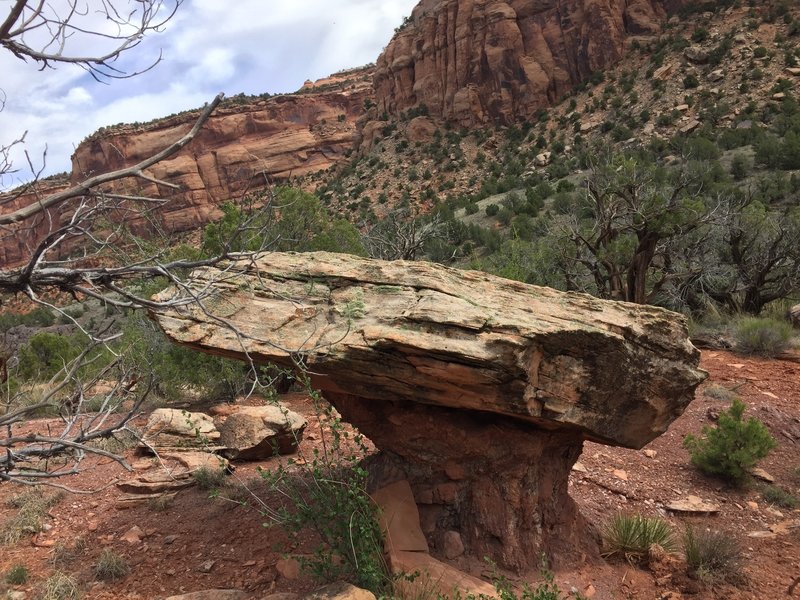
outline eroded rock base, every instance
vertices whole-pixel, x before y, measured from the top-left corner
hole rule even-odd
[[[579,432],[537,430],[534,426],[487,413],[451,409],[408,402],[376,402],[342,394],[325,394],[345,419],[369,437],[382,452],[370,460],[371,484],[375,489],[405,478],[410,482],[419,510],[422,527],[434,555],[444,558],[446,534],[460,533],[466,554],[480,558],[488,556],[501,566],[519,572],[538,570],[542,553],[557,567],[587,562],[599,558],[597,536],[594,530],[583,518],[568,493],[568,473],[583,449]]]

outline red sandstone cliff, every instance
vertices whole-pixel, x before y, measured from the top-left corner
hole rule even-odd
[[[307,82],[299,93],[239,104],[233,98],[217,110],[194,140],[177,154],[153,167],[147,174],[181,187],[178,192],[137,179],[117,182],[106,191],[171,200],[157,211],[162,228],[166,233],[186,231],[200,226],[221,215],[217,206],[226,200],[240,198],[243,194],[292,177],[327,169],[353,148],[358,136],[356,121],[363,114],[365,100],[373,98],[371,67],[340,73],[315,83]],[[130,166],[163,149],[190,129],[200,112],[194,111],[140,126],[122,126],[101,130],[82,142],[72,157],[72,184],[92,175]],[[4,233],[0,239],[0,266],[12,266],[30,255],[30,244],[46,235],[51,222],[57,223],[70,207],[61,205],[60,210],[30,220],[17,230]],[[9,212],[35,201],[36,193],[27,193],[16,198],[11,194],[0,195],[0,212]],[[66,186],[67,182],[39,182],[40,194],[51,193]],[[134,220],[129,224],[135,231],[140,224]]]
[[[414,9],[408,25],[394,37],[378,60],[375,76],[375,88],[379,110],[395,114],[419,104],[425,104],[432,114],[468,125],[492,121],[507,122],[529,117],[536,109],[553,102],[595,71],[605,68],[621,59],[626,35],[657,33],[666,15],[665,4],[673,0],[422,0]]]

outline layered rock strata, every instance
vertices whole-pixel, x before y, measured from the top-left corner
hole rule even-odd
[[[685,408],[705,374],[697,368],[699,353],[688,341],[685,323],[680,316],[658,308],[606,301],[505,280],[481,272],[461,271],[422,262],[387,262],[326,253],[276,253],[211,269],[200,270],[193,274],[193,286],[211,285],[218,292],[204,304],[221,321],[194,307],[157,312],[155,319],[171,339],[202,351],[292,366],[300,356],[315,385],[349,422],[360,428],[383,452],[372,467],[376,485],[408,478],[420,507],[424,532],[436,549],[446,532],[459,531],[468,554],[493,556],[501,565],[521,571],[536,568],[540,551],[574,561],[598,551],[567,491],[568,474],[586,439],[638,449],[662,433]],[[177,291],[168,289],[159,295],[164,300]]]
[[[537,109],[551,104],[593,73],[613,65],[622,57],[627,36],[658,33],[666,15],[665,1],[659,0],[422,0],[414,9],[408,22],[393,38],[377,61],[375,88],[379,110],[394,114],[423,103],[435,115],[470,125],[491,121],[508,123],[530,117]]]
[[[167,234],[195,229],[223,215],[218,207],[224,201],[235,200],[273,184],[329,168],[351,151],[360,137],[356,123],[365,111],[365,100],[372,98],[371,67],[346,72],[309,86],[296,94],[257,99],[239,104],[234,99],[217,109],[194,140],[175,155],[147,170],[146,175],[176,186],[178,190],[137,178],[118,181],[104,188],[105,192],[167,200],[162,205],[144,215],[140,205],[134,204],[119,211],[118,219],[124,219],[134,233],[146,235],[152,227]],[[0,194],[0,212],[8,213],[92,176],[131,166],[161,151],[189,131],[200,112],[196,110],[143,125],[121,125],[99,131],[82,142],[72,156],[72,171],[69,178],[42,182],[24,193]],[[75,203],[66,203],[30,219],[0,236],[0,266],[14,266],[30,256],[31,247],[66,219],[74,209]]]

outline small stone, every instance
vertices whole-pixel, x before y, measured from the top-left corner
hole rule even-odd
[[[690,495],[680,500],[674,501],[664,507],[670,511],[675,512],[693,514],[712,514],[719,511],[719,506],[703,500],[699,496]]]
[[[166,600],[244,600],[251,597],[244,591],[232,589],[211,589],[173,596],[166,598]]]
[[[770,531],[755,531],[747,533],[747,536],[753,538],[761,538],[768,539],[776,537],[776,534]]]
[[[747,504],[748,508],[749,508],[752,510],[758,510],[759,508],[758,504],[756,502],[752,501],[748,501]]]
[[[454,559],[464,554],[465,550],[461,536],[459,532],[450,530],[444,533],[443,540],[443,549],[445,557],[450,560]]]
[[[209,559],[201,564],[198,568],[198,571],[202,573],[209,573],[213,568],[216,562],[215,560]]]
[[[592,598],[595,596],[596,592],[596,588],[591,584],[590,584],[584,588],[583,595],[586,598]]]
[[[163,541],[165,545],[169,545],[175,542],[178,536],[176,535],[169,535],[165,536]]]
[[[612,473],[615,477],[619,479],[624,481],[628,481],[628,475],[626,471],[619,469],[615,469]]]
[[[779,92],[772,95],[772,99],[777,100],[781,100],[785,99],[786,95],[782,92]]]
[[[644,449],[643,452],[645,456],[652,459],[656,457],[657,455],[657,451],[650,449]]]
[[[295,558],[279,559],[276,564],[276,570],[282,577],[288,580],[294,580],[298,578],[300,574],[300,563]]]
[[[134,545],[140,543],[144,533],[138,526],[134,525],[124,534],[120,538],[121,541],[125,541],[129,544]]]
[[[756,467],[749,471],[752,476],[768,483],[774,483],[775,478],[765,470],[761,468]]]
[[[573,471],[581,473],[587,473],[588,471],[586,467],[580,462],[575,462],[571,469]]]

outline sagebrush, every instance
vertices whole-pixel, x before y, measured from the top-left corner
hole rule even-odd
[[[684,531],[683,542],[685,556],[690,573],[701,580],[724,580],[732,582],[741,581],[742,551],[740,545],[732,536],[724,532],[703,529],[698,531],[690,526]]]

